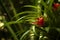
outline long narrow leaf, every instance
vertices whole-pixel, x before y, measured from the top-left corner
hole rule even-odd
[[[4,21],[5,22],[5,26],[8,28],[12,35],[14,39],[14,40],[18,40],[17,36],[16,35],[10,25],[6,23],[8,22]]]
[[[30,31],[29,29],[28,31],[27,31],[21,36],[20,40],[22,40],[24,36],[28,34]]]
[[[25,13],[29,13],[29,14],[33,13],[37,13],[38,12],[30,11],[23,11],[25,12],[21,12],[15,15],[12,19],[16,17]]]

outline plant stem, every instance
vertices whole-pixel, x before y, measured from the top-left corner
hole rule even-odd
[[[36,36],[34,36],[36,32],[35,31],[35,26],[34,24],[31,28],[30,35],[30,40],[34,40],[34,37]]]
[[[14,40],[18,40],[17,36],[16,35],[10,26],[10,25],[7,24],[7,22],[5,22],[6,27],[8,28],[14,38]]]
[[[11,18],[10,12],[9,11],[3,2],[3,0],[0,0],[1,5],[4,11],[8,14],[7,16],[11,22],[12,21],[13,21]],[[17,25],[14,25],[16,29],[17,30],[18,30],[16,26]]]
[[[13,4],[11,0],[9,0],[9,2],[11,6],[12,10],[15,16],[17,14],[16,9],[15,9]],[[18,24],[19,27],[22,32],[23,30],[20,24]],[[16,17],[17,20],[19,17]]]

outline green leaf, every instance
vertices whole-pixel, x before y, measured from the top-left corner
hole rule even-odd
[[[12,19],[19,16],[20,15],[27,13],[30,14],[34,14],[32,13],[36,14],[38,12],[30,11],[23,11],[25,12],[21,12],[15,15]]]
[[[22,7],[29,7],[37,9],[37,6],[30,5],[26,5]]]
[[[6,27],[8,28],[15,40],[19,40],[18,39],[15,33],[9,24],[8,25],[6,21],[4,21]]]
[[[60,34],[60,28],[56,28],[56,29]]]
[[[45,27],[45,31],[48,32],[49,32],[50,27]]]
[[[29,30],[25,32],[20,38],[20,40],[22,40],[24,37],[25,36],[31,31]]]

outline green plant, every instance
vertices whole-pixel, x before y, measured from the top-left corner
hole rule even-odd
[[[55,0],[26,0],[24,1],[25,0],[21,1],[23,0],[20,0],[22,4],[24,2],[22,1],[26,2],[23,4],[18,8],[17,7],[19,6],[15,6],[20,2],[16,3],[15,2],[14,4],[14,0],[5,0],[7,1],[3,0],[0,0],[0,5],[1,3],[0,10],[1,8],[0,12],[1,10],[1,16],[3,14],[4,17],[2,21],[4,22],[4,27],[5,25],[4,30],[6,28],[11,36],[8,36],[12,39],[10,40],[59,40],[60,30],[59,32],[60,28],[60,20],[59,22],[60,18],[59,13],[60,13],[58,7],[57,10],[54,11],[53,8],[53,6],[52,6]],[[38,20],[35,19],[39,18],[42,17],[44,18],[41,20],[40,19]],[[37,24],[36,24],[32,22],[37,22]],[[31,1],[32,4],[30,4]],[[43,26],[41,25],[44,24]],[[7,3],[8,1],[8,5]],[[56,34],[58,35],[55,35]],[[16,2],[16,0],[15,1]]]

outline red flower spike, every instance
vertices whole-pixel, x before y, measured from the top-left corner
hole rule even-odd
[[[44,24],[44,18],[42,17],[38,18],[37,17],[37,21],[32,23],[33,24],[37,25],[42,27]]]
[[[37,19],[37,25],[42,26],[44,25],[44,19],[45,18],[41,17]]]
[[[56,10],[60,5],[59,3],[54,3],[53,6]]]

